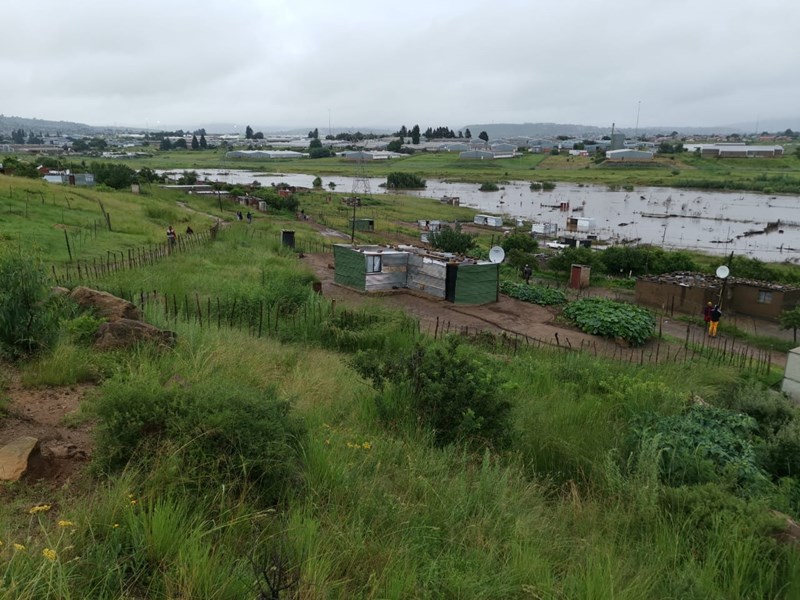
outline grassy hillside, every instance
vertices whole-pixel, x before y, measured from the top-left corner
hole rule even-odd
[[[146,304],[147,321],[178,332],[178,345],[171,350],[143,347],[131,352],[100,353],[87,346],[82,327],[88,317],[65,312],[57,343],[29,359],[4,366],[5,373],[19,370],[28,387],[96,382],[97,388],[73,419],[96,422],[96,445],[89,470],[66,487],[17,483],[0,489],[0,598],[595,598],[795,598],[800,592],[800,561],[795,547],[775,539],[782,522],[771,510],[800,517],[800,484],[796,477],[800,413],[764,384],[763,374],[705,362],[639,366],[565,350],[505,349],[482,338],[433,340],[418,331],[413,319],[369,306],[355,311],[331,304],[310,290],[313,278],[296,255],[278,246],[276,232],[290,223],[311,240],[316,230],[290,215],[259,216],[252,228],[235,222],[216,238],[159,262],[97,278],[92,285],[114,291],[158,290],[160,301]],[[2,213],[4,258],[35,242],[44,265],[65,261],[62,231],[52,232],[54,218],[70,227],[80,253],[160,241],[165,221],[207,227],[210,217],[183,208],[172,194],[154,188],[143,196],[97,191],[59,212],[60,189],[44,189],[37,200],[15,181],[0,177],[0,190],[15,207]],[[174,317],[173,309],[183,298],[204,308],[210,297],[253,316],[237,324]],[[374,214],[389,223],[416,212],[403,199],[385,198]],[[99,217],[98,199],[112,216],[112,230],[89,237],[86,224]],[[309,213],[338,214],[322,195],[308,200]],[[215,215],[214,200],[191,199],[190,208]],[[435,202],[430,216],[448,214]],[[262,309],[276,320],[258,322]]]

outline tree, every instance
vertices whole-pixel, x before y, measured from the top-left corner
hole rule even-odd
[[[185,138],[179,138],[174,142],[173,147],[175,149],[187,149],[188,146],[186,141]]]
[[[439,231],[429,234],[428,239],[431,246],[444,252],[449,252],[459,254],[464,254],[469,250],[476,246],[475,236],[468,233],[462,232],[460,224],[456,223],[455,228],[443,225]]]
[[[316,128],[312,131],[309,131],[308,136],[308,138],[318,139],[319,137],[319,133],[318,128]]]
[[[490,141],[489,140],[489,137],[487,132],[485,131],[481,131],[478,137],[486,142]]]
[[[264,139],[265,136],[264,136],[263,132],[260,132],[260,131],[253,134],[252,139]]]
[[[250,125],[246,126],[245,135],[246,139],[252,139],[253,135],[253,130]]]
[[[321,140],[317,137],[312,136],[311,140],[309,144],[309,149],[322,148],[322,144]]]
[[[207,147],[207,141],[203,132],[199,140],[199,145],[201,149],[206,149]]]
[[[415,125],[412,130],[411,132],[412,144],[416,145],[419,144],[420,140],[420,130],[419,125]]]
[[[469,128],[466,128],[464,133],[464,137],[468,139],[470,139],[473,137]]]
[[[403,138],[401,137],[395,140],[394,140],[387,145],[387,150],[391,152],[400,152],[402,148],[403,142]]]
[[[200,146],[199,142],[196,135],[192,136],[191,144],[191,148],[194,150],[198,150]]]
[[[322,188],[322,179],[318,176],[317,175],[312,182],[312,187],[316,189],[321,188]]]
[[[798,305],[793,308],[794,309],[783,311],[780,316],[781,329],[793,329],[793,340],[795,344],[797,341],[797,330],[800,325],[800,305]]]
[[[164,137],[161,141],[159,146],[162,151],[170,150],[172,149],[172,145],[168,137]]]

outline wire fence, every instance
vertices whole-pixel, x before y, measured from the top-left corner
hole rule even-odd
[[[80,284],[99,280],[109,275],[117,272],[151,266],[171,257],[202,246],[215,238],[216,230],[212,227],[211,229],[194,233],[189,235],[178,235],[174,242],[168,241],[161,243],[112,251],[107,251],[106,256],[94,257],[90,259],[77,259],[59,267],[52,265],[51,270],[55,285],[62,285],[76,282]]]
[[[197,293],[172,294],[155,290],[118,290],[116,294],[169,322],[193,323],[201,328],[234,328],[245,331],[253,337],[274,337],[282,340],[317,341],[345,350],[359,349],[358,342],[369,344],[362,332],[391,318],[362,309],[356,310],[336,305],[336,300],[327,299],[318,293],[303,301],[268,302],[245,298],[224,298]],[[495,352],[515,355],[521,352],[537,349],[568,353],[581,353],[639,365],[699,363],[710,366],[725,366],[758,374],[768,374],[773,366],[772,352],[751,347],[733,338],[707,337],[688,324],[683,343],[656,338],[643,347],[635,348],[618,343],[581,337],[573,342],[564,331],[545,338],[491,328],[467,326],[438,318],[423,322],[419,319],[407,318],[400,327],[400,331],[419,336],[421,342],[457,335],[470,342]],[[359,338],[345,339],[340,332],[360,334]]]

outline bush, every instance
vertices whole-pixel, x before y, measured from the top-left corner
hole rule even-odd
[[[564,249],[556,255],[551,257],[548,261],[547,266],[550,270],[569,274],[572,264],[578,264],[589,265],[593,273],[601,273],[605,272],[605,267],[602,258],[602,253],[594,251],[588,248],[580,247],[575,248],[572,247]]]
[[[386,187],[390,189],[423,189],[427,186],[425,180],[415,174],[400,172],[393,172],[388,174],[387,178]]]
[[[500,189],[499,188],[495,183],[491,182],[485,182],[480,185],[479,190],[479,191],[488,192],[492,192],[497,191]]]
[[[563,314],[585,332],[606,337],[623,339],[633,346],[641,346],[653,335],[655,324],[652,314],[644,308],[633,305],[601,298],[584,298],[571,303],[565,308]]]
[[[419,424],[431,430],[437,446],[461,442],[475,446],[490,444],[496,446],[506,445],[510,428],[510,403],[502,398],[502,383],[491,366],[452,337],[446,344],[425,347],[418,345],[409,352],[395,354],[359,353],[352,362],[352,366],[380,392],[377,399],[379,416],[387,424],[402,425],[412,430]]]
[[[62,297],[52,295],[49,290],[47,278],[42,268],[31,259],[12,252],[0,255],[0,343],[0,352],[13,360],[33,354],[51,345],[56,338],[61,310],[66,302]]]
[[[181,449],[176,454],[181,473],[201,471],[205,480],[220,484],[242,479],[257,486],[266,502],[276,502],[297,471],[295,447],[303,430],[300,423],[289,414],[289,404],[277,399],[274,390],[263,391],[245,387],[238,382],[222,380],[164,383],[158,373],[144,369],[137,373],[113,378],[105,384],[93,408],[100,422],[97,431],[97,447],[94,457],[95,465],[104,471],[124,468],[134,457],[146,465],[157,455],[163,443]]]
[[[462,233],[460,224],[457,223],[454,228],[444,225],[436,232],[429,234],[428,239],[431,246],[444,252],[449,252],[457,254],[464,254],[476,246],[475,237],[468,233]]]

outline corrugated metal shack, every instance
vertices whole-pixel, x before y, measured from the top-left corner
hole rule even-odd
[[[481,304],[498,301],[499,264],[460,258],[449,254],[432,252],[411,246],[400,246],[396,248],[377,246],[353,246],[338,243],[334,248],[335,276],[336,283],[369,293],[402,289],[409,289],[459,304]]]
[[[637,303],[662,309],[669,312],[678,312],[692,314],[701,314],[704,306],[709,302],[717,303],[723,288],[723,280],[714,276],[700,273],[684,272],[678,272],[657,276],[643,276],[636,279],[635,296]],[[800,303],[800,287],[763,281],[732,277],[728,277],[724,287],[723,308],[726,312],[773,320],[778,320],[783,310],[790,310]]]

